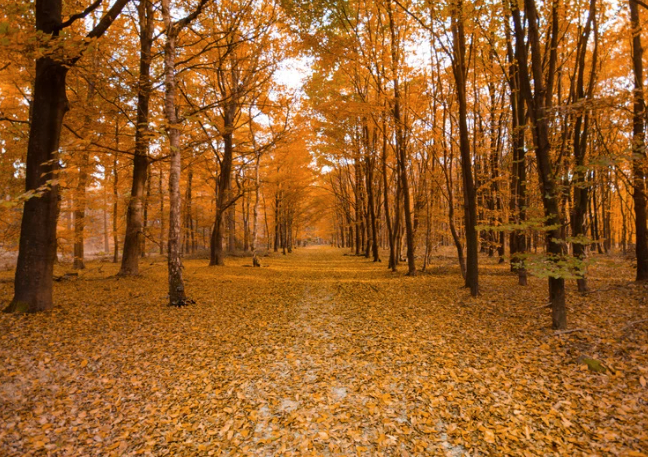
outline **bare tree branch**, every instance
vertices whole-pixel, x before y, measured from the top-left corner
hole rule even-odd
[[[59,31],[70,26],[79,19],[83,19],[100,6],[103,0],[97,0],[86,8],[83,12],[72,15],[68,20],[63,22],[57,27],[57,31]]]

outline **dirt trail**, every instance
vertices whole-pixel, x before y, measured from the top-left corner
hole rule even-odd
[[[585,303],[579,303],[578,325],[588,327],[588,333],[557,337],[546,327],[548,316],[544,309],[544,282],[533,280],[528,288],[517,288],[505,266],[483,266],[482,298],[472,300],[461,286],[460,274],[442,258],[432,268],[433,274],[412,277],[387,272],[385,266],[329,248],[311,248],[263,259],[264,268],[249,268],[250,259],[230,259],[226,268],[207,267],[204,261],[186,261],[187,291],[198,304],[182,309],[165,308],[165,264],[162,258],[144,267],[141,279],[114,279],[115,264],[92,264],[75,280],[56,284],[57,308],[52,314],[20,317],[0,315],[0,455],[137,455],[172,456],[219,455],[426,456],[628,454],[648,446],[646,408],[639,382],[641,367],[647,366],[645,332],[616,334],[594,318],[599,315]],[[618,375],[591,375],[575,362],[580,353],[602,357],[615,349],[617,335],[626,353],[614,356]],[[612,327],[637,320],[639,316],[609,313],[604,323]],[[1,296],[10,297],[11,282],[0,282]],[[597,331],[610,343],[601,345]],[[623,359],[633,361],[621,371]]]

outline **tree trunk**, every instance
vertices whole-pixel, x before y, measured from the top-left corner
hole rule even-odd
[[[36,60],[36,73],[31,113],[29,137],[27,153],[25,191],[34,195],[25,202],[21,226],[18,258],[15,276],[15,290],[13,299],[5,311],[20,313],[46,311],[53,307],[52,297],[53,267],[56,256],[56,228],[58,216],[59,187],[57,181],[58,163],[55,159],[58,152],[63,118],[68,109],[68,103],[66,95],[66,83],[67,67],[49,57],[41,57]],[[43,3],[42,8],[37,8],[36,18],[37,30],[52,33],[48,28],[61,23],[61,0],[51,0]]]
[[[187,185],[185,197],[184,214],[184,250],[185,254],[191,252],[192,246],[193,223],[192,216],[192,191],[193,173],[193,169],[189,167],[187,178]]]
[[[638,3],[634,0],[629,0],[632,35],[632,58],[634,81],[633,104],[633,128],[632,149],[633,159],[632,163],[633,177],[633,196],[635,211],[635,227],[637,270],[636,281],[648,281],[648,238],[645,185],[646,171],[645,132],[644,127],[645,105],[643,87],[643,50],[641,40],[641,33],[642,29],[639,18]]]
[[[162,12],[166,29],[166,41],[164,49],[165,97],[164,109],[167,125],[167,134],[169,139],[170,153],[169,188],[170,209],[169,215],[168,250],[168,270],[169,304],[173,306],[180,306],[186,303],[186,298],[183,277],[183,267],[180,252],[181,218],[181,196],[179,187],[181,171],[181,163],[180,132],[177,126],[179,121],[176,114],[175,97],[176,93],[175,64],[176,42],[178,30],[171,20],[169,0],[162,0]]]
[[[102,185],[103,189],[103,206],[102,210],[103,216],[103,224],[104,246],[103,250],[106,256],[109,252],[110,248],[109,238],[108,223],[108,193],[109,174],[107,166],[104,172],[103,181]]]
[[[88,172],[90,153],[88,149],[86,147],[79,153],[80,159],[78,170],[77,184],[74,195],[74,235],[73,258],[73,269],[85,269],[84,258],[84,242],[85,216],[87,204],[86,194],[88,179]],[[96,68],[96,58],[92,65],[92,72],[88,86],[88,90],[86,98],[86,103],[89,109],[93,101],[95,90],[95,84],[94,80]],[[84,119],[83,132],[84,136],[89,136],[91,120],[90,114],[87,110]]]
[[[160,201],[160,224],[159,247],[159,254],[162,255],[164,254],[164,237],[165,227],[164,223],[165,219],[164,212],[164,203],[163,180],[163,176],[162,165],[160,165],[160,168],[158,184],[158,190]]]
[[[78,55],[64,61],[56,60],[55,56],[47,54],[36,59],[36,69],[30,117],[29,138],[27,148],[25,190],[31,197],[25,201],[22,219],[13,299],[5,311],[19,313],[45,311],[52,308],[52,278],[57,249],[56,232],[59,208],[58,181],[58,164],[56,157],[59,147],[60,135],[64,116],[68,109],[66,93],[66,78],[68,70],[81,56],[85,48],[81,48]],[[62,0],[39,0],[35,7],[36,30],[55,41],[58,37],[62,22]],[[117,0],[87,37],[91,39],[101,37],[129,0]]]
[[[223,135],[224,145],[224,151],[221,163],[221,168],[218,181],[218,190],[216,210],[216,216],[210,245],[210,266],[223,266],[225,254],[223,248],[223,221],[225,213],[230,198],[230,188],[233,154],[233,148],[231,128],[231,121],[233,118],[233,109],[231,106],[226,109],[225,124],[225,134]]]
[[[148,212],[150,202],[151,194],[151,169],[150,165],[147,169],[146,192],[144,200],[143,217],[143,221],[142,232],[143,236],[141,238],[140,257],[145,258],[147,253],[146,242],[148,230],[148,225],[149,221]]]
[[[579,112],[576,117],[573,135],[574,173],[573,181],[574,185],[571,225],[573,241],[573,256],[580,262],[584,262],[586,254],[586,244],[581,238],[585,237],[585,217],[587,212],[588,196],[588,186],[586,179],[585,159],[589,126],[589,113]],[[577,67],[577,77],[573,103],[579,103],[586,97],[591,98],[593,90],[597,55],[597,48],[598,42],[595,30],[595,45],[592,60],[592,67],[587,95],[585,91],[584,84],[585,62],[586,52],[593,21],[595,21],[596,9],[596,0],[591,0],[588,19],[587,23],[578,44]],[[587,284],[584,267],[582,264],[579,272],[581,276],[576,280],[579,292],[587,292]]]
[[[393,104],[393,112],[396,134],[396,140],[397,167],[403,199],[407,247],[408,275],[413,276],[416,274],[414,238],[414,231],[412,221],[412,214],[408,179],[407,175],[408,157],[404,134],[404,128],[401,117],[401,103],[400,84],[398,76],[399,64],[399,53],[397,41],[396,27],[393,20],[393,16],[391,8],[391,0],[387,4],[388,8],[391,43],[392,71],[394,99]]]
[[[374,180],[373,174],[375,162],[371,156],[367,156],[366,163],[367,172],[366,174],[368,202],[370,214],[371,234],[371,244],[373,259],[374,263],[380,261],[378,242],[377,223],[374,190],[373,188],[374,184],[373,180]]]
[[[119,202],[118,187],[118,178],[119,178],[117,165],[118,165],[116,154],[113,159],[113,206],[112,223],[113,245],[113,263],[117,263],[119,260],[119,245],[118,222],[119,207],[118,202]],[[119,142],[119,129],[118,122],[116,122],[115,131],[115,138],[116,148],[118,148]]]
[[[255,200],[253,208],[252,235],[251,245],[250,247],[253,252],[257,248],[258,230],[258,216],[259,212],[260,190],[260,171],[259,169],[260,155],[258,152],[255,163]]]
[[[73,269],[78,270],[85,269],[84,258],[84,239],[85,219],[86,207],[87,203],[86,198],[86,192],[88,177],[87,169],[89,165],[89,153],[87,150],[80,153],[80,162],[78,170],[78,178],[77,185],[75,189],[74,208],[74,235],[73,258]]]
[[[529,42],[531,46],[531,67],[533,78],[533,91],[531,85],[526,46],[519,9],[514,3],[512,11],[515,25],[516,47],[516,57],[521,77],[521,89],[530,108],[531,119],[534,127],[533,136],[536,153],[536,159],[547,228],[546,236],[547,252],[550,261],[558,264],[562,258],[561,221],[559,210],[558,194],[554,180],[554,173],[550,155],[548,102],[550,98],[545,91],[545,84],[543,72],[543,59],[540,44],[540,39],[536,6],[534,0],[525,0],[525,11],[527,15],[529,32]],[[564,279],[558,274],[549,277],[549,293],[552,310],[552,325],[554,329],[563,329],[567,327],[566,314]],[[556,55],[552,51],[550,60],[555,59]],[[548,75],[549,79],[554,76]]]
[[[126,230],[121,267],[118,275],[123,276],[133,276],[139,273],[138,266],[143,235],[143,203],[146,187],[149,163],[148,154],[149,143],[148,134],[149,112],[149,103],[151,91],[150,70],[154,23],[154,14],[152,0],[139,0],[138,11],[140,30],[140,58],[138,88],[137,115],[137,126],[135,134],[135,152],[133,160],[133,178],[126,219]]]
[[[476,228],[477,221],[476,206],[476,191],[473,179],[470,146],[467,123],[466,85],[465,76],[466,72],[465,55],[465,35],[462,15],[462,1],[458,0],[452,20],[453,50],[454,51],[453,70],[456,86],[456,90],[459,106],[459,116],[458,120],[460,135],[459,141],[464,194],[464,211],[467,259],[465,285],[470,288],[471,296],[477,296],[479,292],[478,281],[478,240]]]

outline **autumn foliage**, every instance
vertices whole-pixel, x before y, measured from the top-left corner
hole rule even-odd
[[[40,1],[28,3],[0,0],[0,265],[3,269],[3,371],[0,453],[183,453],[403,454],[640,454],[647,447],[645,434],[645,288],[648,281],[646,43],[648,5],[641,0],[605,1],[327,0],[188,0]],[[119,364],[120,334],[146,341],[140,352],[126,351],[132,373]],[[196,392],[199,414],[170,381],[175,376]],[[91,351],[99,321],[106,329],[105,356]],[[186,339],[187,366],[162,348],[167,337],[180,352]],[[128,421],[144,410],[149,429],[133,432]],[[269,368],[267,390],[258,382],[273,354],[286,365]],[[209,423],[208,398],[219,399],[221,409]],[[149,320],[161,330],[142,329],[128,319]],[[95,392],[91,409],[74,398]],[[65,389],[71,405],[59,403],[56,389]],[[159,384],[144,386],[149,368]],[[613,423],[612,415],[627,415],[626,425]],[[201,359],[208,351],[218,363]],[[77,387],[71,379],[88,375]]]

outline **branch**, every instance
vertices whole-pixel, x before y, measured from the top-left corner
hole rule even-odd
[[[97,25],[87,36],[87,38],[99,38],[104,34],[114,21],[121,12],[122,10],[130,0],[117,0],[113,6],[109,10],[101,19]]]
[[[648,10],[648,4],[645,3],[640,0],[629,0],[632,1],[638,5]]]
[[[624,327],[624,329],[627,329],[634,326],[635,325],[642,323],[648,322],[648,319],[644,319],[632,322],[631,322]]]
[[[0,116],[0,122],[5,121],[9,122],[12,124],[18,123],[19,124],[29,124],[30,122],[25,120],[13,119],[8,117],[2,116]]]
[[[179,31],[188,25],[199,15],[206,4],[210,0],[200,0],[198,7],[193,12],[182,19],[178,20],[174,25],[177,31]]]
[[[575,328],[577,329],[566,330],[562,330],[556,331],[555,330],[554,335],[563,335],[572,333],[577,332],[584,332],[588,331],[582,328]]]
[[[90,141],[89,144],[99,148],[111,151],[111,152],[134,156],[135,154],[132,152],[108,146],[107,145],[98,143],[94,141]],[[81,135],[69,126],[68,124],[64,123],[63,126],[78,139],[84,140],[86,138]]]
[[[100,6],[103,0],[97,0],[89,6],[83,12],[70,16],[70,18],[59,25],[56,30],[59,31],[70,26],[79,19],[83,19]]]

